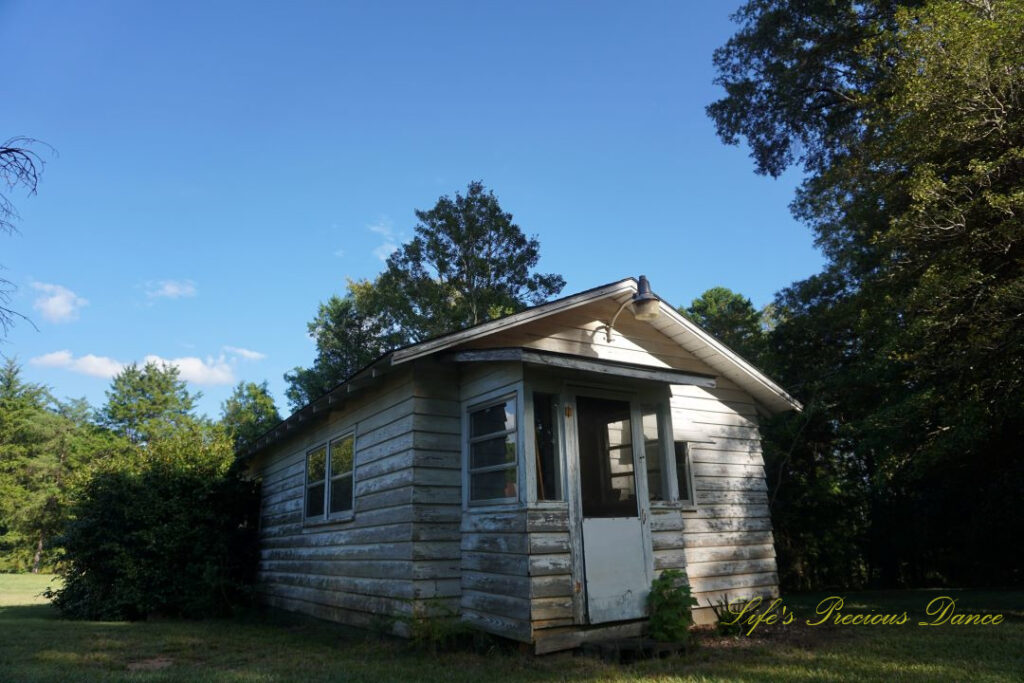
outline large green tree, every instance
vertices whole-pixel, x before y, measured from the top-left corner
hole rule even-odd
[[[540,258],[538,239],[526,236],[510,214],[502,209],[494,194],[478,182],[470,182],[465,193],[441,197],[429,211],[416,211],[415,237],[390,255],[384,272],[374,281],[349,282],[345,297],[334,296],[321,306],[307,330],[317,343],[317,356],[312,368],[298,368],[285,375],[289,403],[296,409],[321,395],[382,354],[397,347],[474,325],[542,302],[560,292],[565,283],[560,275],[533,272]]]
[[[837,490],[862,493],[862,505],[849,505],[852,518],[862,516],[864,575],[886,582],[1019,580],[1020,552],[998,542],[997,534],[1024,532],[1024,520],[1010,493],[1024,486],[1024,467],[1018,454],[1024,415],[1024,224],[1024,39],[1024,7],[1018,2],[827,2],[823,0],[751,0],[736,14],[741,29],[714,57],[727,96],[708,108],[725,142],[747,141],[759,172],[777,175],[796,162],[807,174],[792,207],[812,228],[829,261],[823,272],[782,292],[776,302],[777,326],[770,343],[775,371],[807,401],[808,411],[789,432],[794,441],[765,451],[783,481],[798,485],[825,462],[841,464]]]
[[[233,440],[236,450],[253,441],[278,423],[281,418],[265,381],[259,384],[251,382],[240,382],[234,389],[231,396],[222,404],[222,412],[221,423]]]
[[[195,403],[202,394],[189,392],[185,381],[180,378],[180,371],[173,365],[150,362],[141,367],[134,363],[124,368],[113,380],[110,388],[106,393],[107,401],[101,411],[101,419],[106,426],[135,443],[144,443],[155,426],[171,424],[194,417]]]
[[[91,421],[92,411],[84,399],[61,401],[54,399],[46,387],[22,380],[20,368],[13,359],[9,359],[0,370],[0,570],[31,570],[36,572],[53,564],[54,550],[51,543],[62,523],[66,507],[66,494],[72,479],[86,471],[92,463],[125,450],[126,444]]]
[[[564,286],[564,280],[560,275],[533,273],[540,257],[539,240],[526,236],[510,214],[503,210],[494,194],[477,181],[468,184],[465,194],[440,197],[432,210],[414,212],[420,222],[414,227],[415,237],[390,255],[377,288],[398,328],[417,341],[473,325],[538,304],[559,293]]]
[[[688,317],[717,338],[751,361],[756,363],[762,351],[764,332],[761,313],[755,308],[749,299],[725,287],[719,286],[707,290],[699,297],[693,300],[689,307],[679,309],[680,313]]]
[[[333,296],[319,306],[316,316],[307,326],[307,331],[316,343],[317,354],[310,368],[297,367],[284,375],[288,384],[286,396],[292,408],[296,409],[319,397],[387,351],[408,343],[409,337],[394,325],[393,318],[386,309],[385,297],[377,295],[374,283],[368,281],[349,282],[345,296]]]

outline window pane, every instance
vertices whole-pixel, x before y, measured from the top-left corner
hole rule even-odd
[[[516,463],[516,444],[515,433],[506,436],[502,436],[470,444],[470,468],[475,469],[507,463]]]
[[[515,429],[515,400],[510,400],[503,403],[473,412],[471,416],[471,436],[480,436],[497,432],[502,432]]]
[[[693,501],[693,493],[690,489],[689,464],[687,442],[676,441],[675,444],[675,456],[680,500]]]
[[[325,485],[321,483],[307,488],[306,499],[306,517],[318,517],[324,515],[324,499]]]
[[[354,438],[350,435],[336,440],[331,443],[331,472],[332,478],[337,475],[352,471]]]
[[[516,468],[474,474],[470,475],[470,500],[477,501],[517,497],[516,482]]]
[[[334,513],[348,511],[352,510],[353,496],[353,486],[352,475],[350,474],[338,478],[332,479],[330,491],[330,512]]]
[[[313,483],[324,479],[326,471],[326,449],[321,447],[307,454],[307,483]]]
[[[636,497],[631,440],[630,403],[623,401],[578,396],[576,400],[580,469],[582,507],[584,517],[634,517],[639,515]]]
[[[645,444],[645,456],[648,484],[649,499],[653,501],[659,501],[664,499],[664,485],[662,473],[662,451],[659,430],[659,422],[656,408],[652,406],[644,406],[642,422]]]
[[[553,394],[534,392],[533,397],[535,443],[537,467],[537,500],[561,500],[558,452],[556,441],[554,406]]]

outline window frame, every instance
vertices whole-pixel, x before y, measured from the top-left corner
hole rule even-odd
[[[304,452],[304,462],[302,511],[304,526],[319,525],[336,522],[348,521],[354,518],[356,499],[355,479],[356,461],[356,439],[355,428],[348,429],[306,448]],[[346,476],[350,477],[351,493],[351,508],[334,512],[331,511],[331,486],[334,481]],[[335,444],[348,438],[352,439],[352,460],[351,469],[337,475],[333,470],[333,448]],[[322,448],[325,451],[324,478],[311,482],[309,478],[309,456]],[[311,488],[322,484],[324,489],[322,512],[318,515],[309,515],[309,493]]]
[[[664,400],[647,400],[640,402],[640,430],[643,437],[644,470],[647,481],[649,504],[654,505],[661,505],[675,501],[678,497],[671,482],[675,476],[675,471],[671,469],[671,477],[666,455],[667,447],[672,444],[672,427],[669,403]],[[651,413],[655,414],[657,430],[657,440],[659,447],[659,460],[661,480],[660,499],[655,499],[651,497],[649,474],[647,444],[649,440],[644,432],[643,417]]]
[[[657,416],[660,448],[662,487],[663,498],[659,500],[650,499],[650,491],[648,490],[649,504],[654,507],[673,508],[688,511],[697,511],[696,495],[694,485],[692,441],[676,438],[672,415],[671,396],[664,398],[651,398],[641,401],[641,421],[647,408],[652,408]],[[686,491],[681,490],[677,465],[676,444],[682,444],[685,450],[685,477]],[[648,441],[645,437],[644,445],[645,467],[648,455],[646,446]]]
[[[474,508],[513,504],[519,502],[523,492],[523,484],[521,480],[521,461],[523,419],[522,410],[522,402],[518,390],[506,391],[466,405],[463,411],[463,473],[464,505],[468,508]],[[512,461],[478,468],[472,468],[472,444],[494,439],[502,434],[507,439],[510,434],[515,437],[515,456]],[[512,496],[473,500],[472,495],[472,476],[484,473],[513,470],[516,493]],[[515,418],[515,424],[513,428],[477,436],[472,435],[472,414],[512,401],[512,413]]]
[[[696,494],[694,488],[692,442],[680,439],[681,440],[672,439],[672,463],[675,492],[675,501],[685,509],[696,509]],[[677,466],[678,460],[676,450],[678,446],[682,446],[684,450],[686,489],[687,497],[683,497],[683,492],[679,490],[680,480]]]
[[[325,509],[328,521],[351,519],[354,515],[356,498],[355,493],[355,468],[356,442],[354,430],[347,430],[328,440],[328,463],[326,485],[326,494]],[[334,481],[346,476],[350,477],[350,508],[343,510],[331,511],[331,492]],[[343,473],[335,474],[334,467],[333,448],[335,443],[345,440],[350,438],[352,442],[352,455],[350,469]]]

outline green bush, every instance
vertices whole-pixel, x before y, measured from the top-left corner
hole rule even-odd
[[[100,464],[76,489],[61,541],[64,551],[62,566],[63,587],[49,595],[66,617],[108,620],[138,620],[153,615],[196,617],[222,615],[248,599],[256,565],[257,487],[230,470],[233,457],[229,439],[216,428],[197,423],[154,438],[129,456]]]
[[[653,581],[651,591],[648,597],[648,603],[650,614],[649,629],[650,636],[656,640],[666,642],[690,643],[692,639],[690,629],[693,624],[692,607],[698,603],[692,596],[686,575],[681,570],[664,570],[659,577]]]

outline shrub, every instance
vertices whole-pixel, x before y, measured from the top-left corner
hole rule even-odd
[[[739,637],[745,635],[744,624],[739,621],[738,618],[742,611],[738,612],[733,609],[732,605],[729,601],[727,594],[716,604],[709,601],[709,605],[716,616],[716,631],[719,635],[726,636],[734,636]]]
[[[257,486],[232,472],[233,455],[228,437],[212,426],[196,423],[160,435],[127,456],[102,463],[77,487],[61,541],[64,551],[62,570],[64,587],[48,595],[67,617],[88,619],[143,619],[151,615],[198,617],[222,615],[248,599],[256,565]]]
[[[689,643],[692,639],[690,628],[693,624],[692,609],[697,603],[692,596],[685,572],[677,570],[665,570],[652,583],[651,591],[648,597],[648,604],[650,613],[649,632],[652,638],[659,641],[668,642]]]

